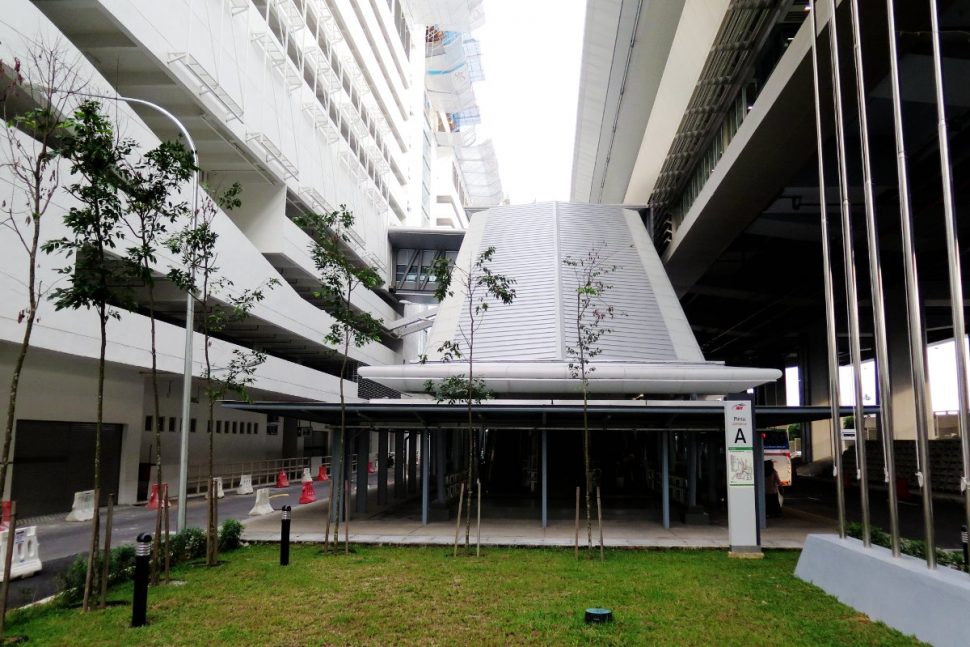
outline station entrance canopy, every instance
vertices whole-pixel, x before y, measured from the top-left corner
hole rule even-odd
[[[723,401],[640,401],[591,402],[588,410],[590,432],[636,430],[681,430],[714,431],[724,429]],[[383,400],[379,401],[347,403],[346,408],[346,426],[351,429],[396,430],[457,429],[467,424],[467,406],[463,404],[441,404],[431,401],[409,400]],[[473,405],[472,409],[476,427],[492,429],[521,429],[578,430],[583,428],[581,402],[552,400],[523,402],[493,401]],[[340,427],[341,409],[339,402],[252,402],[224,401],[221,406],[233,409],[300,419]],[[760,406],[755,408],[757,426],[761,428],[828,419],[831,413],[829,406]],[[852,415],[852,407],[844,407],[841,415]],[[878,407],[866,407],[867,414],[878,413]]]

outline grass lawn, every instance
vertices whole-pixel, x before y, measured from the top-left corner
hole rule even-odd
[[[490,548],[480,557],[451,558],[451,548],[359,547],[349,556],[321,556],[319,546],[294,546],[289,567],[279,567],[276,546],[249,546],[224,556],[226,563],[214,570],[191,564],[174,572],[185,584],[164,586],[149,591],[149,627],[130,629],[130,605],[84,614],[77,610],[43,607],[14,612],[8,626],[10,634],[27,635],[31,645],[406,645],[571,645],[575,644],[739,646],[912,645],[920,643],[863,616],[793,576],[798,552],[768,551],[764,560],[731,560],[721,551],[609,551],[605,562],[574,559],[572,550]],[[585,607],[611,607],[617,620],[612,625],[588,626],[582,621]],[[113,600],[130,600],[131,584],[112,591]]]

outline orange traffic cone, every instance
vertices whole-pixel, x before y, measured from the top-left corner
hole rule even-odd
[[[7,530],[10,524],[11,504],[11,500],[2,500],[2,513],[0,513],[0,530]]]
[[[165,497],[159,497],[158,483],[153,483],[151,487],[150,497],[147,506],[146,504],[146,509],[153,510],[157,510],[161,504],[163,505],[167,505],[167,501],[164,501]],[[167,492],[167,484],[163,482],[162,486],[164,492]]]
[[[306,504],[311,503],[316,501],[316,496],[314,488],[312,482],[307,482],[303,484],[302,492],[299,501],[300,504]]]
[[[376,473],[376,469],[372,461],[368,461],[367,469],[368,473],[368,474],[372,474]]]
[[[278,475],[276,480],[275,487],[278,488],[284,488],[289,487],[290,484],[287,476],[285,471],[281,470]]]
[[[329,481],[329,476],[327,468],[323,463],[319,467],[318,474],[316,480],[321,482],[325,482]]]

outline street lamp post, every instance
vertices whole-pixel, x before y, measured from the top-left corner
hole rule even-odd
[[[186,511],[188,468],[188,445],[191,417],[190,409],[191,401],[194,325],[194,295],[187,290],[186,302],[185,339],[181,412],[178,501],[177,506],[177,530],[182,531],[186,526]],[[194,168],[193,173],[193,201],[191,213],[193,228],[196,222],[199,185],[198,152],[190,133],[183,123],[170,112],[157,104],[146,100],[118,95],[113,96],[83,93],[75,93],[85,97],[141,105],[152,109],[163,115],[174,124],[186,139],[193,157]]]

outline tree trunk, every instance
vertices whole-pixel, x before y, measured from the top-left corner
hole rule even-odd
[[[90,596],[92,588],[95,561],[99,545],[100,488],[101,456],[101,440],[103,416],[106,344],[107,306],[103,303],[98,306],[100,329],[100,345],[97,396],[97,410],[94,463],[94,516],[92,520],[92,531],[85,583],[85,589],[83,605],[84,610],[90,610]]]
[[[153,421],[156,473],[156,485],[160,504],[157,511],[155,522],[155,529],[152,552],[151,577],[151,585],[158,585],[161,562],[161,550],[162,516],[168,504],[167,497],[163,499],[163,485],[160,418],[160,402],[157,367],[156,325],[153,284],[149,283],[148,290],[150,324],[151,364],[151,372],[154,416]],[[148,270],[147,266],[143,269]]]
[[[474,336],[475,326],[471,275],[469,275],[468,295],[469,299],[469,310],[468,371],[467,397],[468,435],[468,460],[466,498],[465,547],[467,553],[470,549],[470,534],[472,493],[474,481],[474,445],[473,408],[472,404],[474,388],[473,356],[474,352]]]

